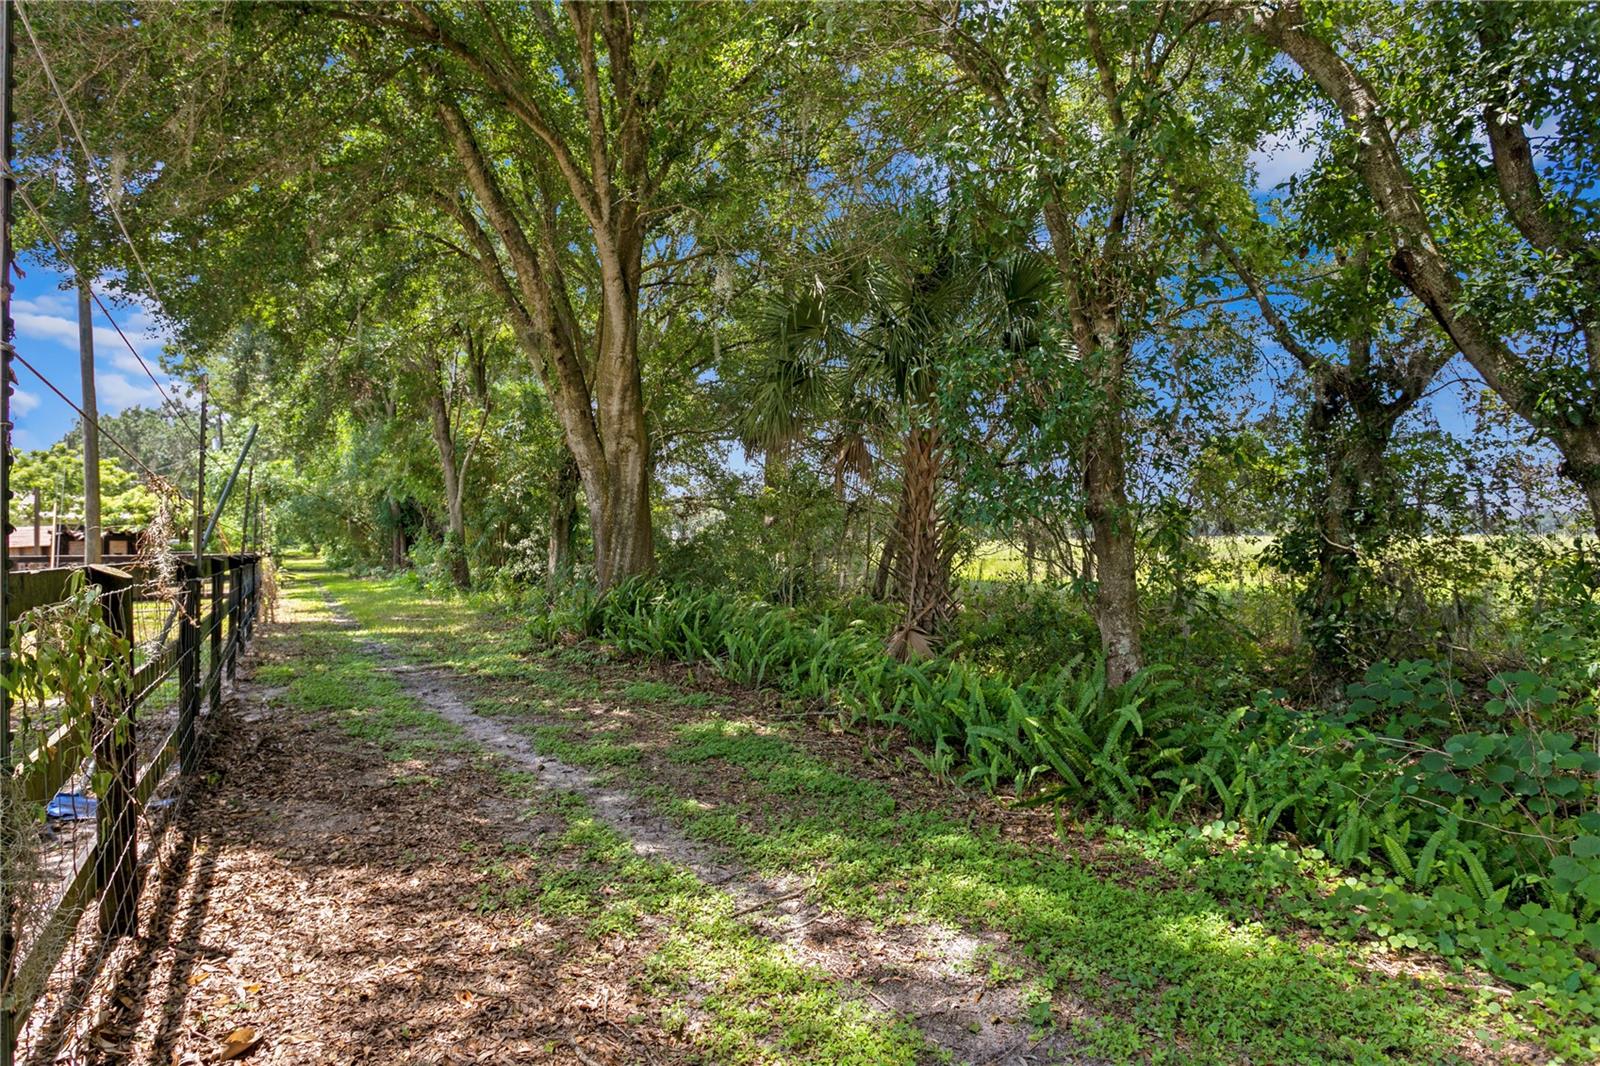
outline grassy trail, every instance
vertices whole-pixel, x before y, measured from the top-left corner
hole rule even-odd
[[[1088,1061],[1227,1062],[1468,1062],[1543,1061],[1535,1047],[1497,1035],[1519,1027],[1499,1014],[1500,996],[1471,975],[1453,975],[1429,958],[1322,939],[1296,924],[1258,896],[1140,862],[1135,853],[1107,845],[1091,857],[1049,840],[1019,840],[988,816],[989,799],[931,787],[919,774],[860,757],[861,741],[785,716],[767,698],[694,682],[684,673],[613,661],[599,648],[536,649],[516,620],[493,608],[428,595],[403,580],[351,579],[302,562],[291,566],[291,579],[324,587],[366,634],[403,659],[452,672],[476,710],[527,736],[538,750],[590,770],[652,805],[695,840],[708,842],[761,876],[805,879],[805,905],[864,931],[933,922],[999,940],[985,980],[1018,989],[1039,1034]],[[749,1030],[729,1039],[746,1048],[773,1047],[772,1003],[743,1018]],[[848,1056],[781,1037],[794,1057],[814,1061],[896,1061],[888,1050]],[[694,955],[667,951],[659,956],[668,971]],[[912,1039],[903,1053],[921,1056]]]

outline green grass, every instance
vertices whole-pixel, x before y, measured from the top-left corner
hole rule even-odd
[[[290,664],[267,664],[256,671],[258,683],[285,688],[282,699],[297,710],[328,712],[346,735],[376,744],[392,759],[409,759],[426,750],[460,750],[463,736],[462,728],[417,705],[392,676],[382,670],[351,638],[337,629],[323,604],[301,595],[296,609],[319,620],[312,627],[297,634],[293,642],[300,661]]]
[[[973,581],[1017,581],[1027,579],[1027,561],[1019,549],[1003,542],[991,541],[979,545],[957,575],[961,579]],[[1218,571],[1211,576],[1219,579],[1235,570],[1253,566],[1262,552],[1272,541],[1272,537],[1251,535],[1198,537],[1218,566]],[[1042,554],[1036,559],[1035,578],[1042,579],[1045,569]],[[1074,546],[1079,556],[1085,551],[1086,545],[1079,543]]]
[[[693,836],[722,844],[764,874],[815,877],[815,900],[830,910],[885,923],[933,919],[961,927],[1002,931],[1039,970],[1043,987],[1088,1006],[1084,1016],[1061,1021],[1096,1055],[1115,1061],[1209,1063],[1448,1062],[1477,1029],[1525,1025],[1499,1016],[1499,1000],[1432,976],[1369,964],[1377,948],[1319,937],[1274,906],[1270,877],[1218,864],[1174,865],[1153,875],[1142,857],[1165,846],[1127,829],[1099,842],[1111,855],[1126,854],[1129,873],[1117,877],[1051,849],[1014,844],[968,822],[957,795],[945,811],[905,808],[881,785],[842,772],[808,755],[783,729],[760,728],[680,703],[683,723],[665,755],[712,781],[739,779],[741,802],[713,807],[665,790],[620,733],[545,728],[534,734],[543,751],[568,761],[611,768],[673,815]],[[559,688],[549,677],[559,664],[529,661],[530,642],[489,605],[429,596],[403,580],[353,580],[330,575],[323,578],[354,617],[406,655],[450,664],[485,681]],[[625,699],[671,702],[667,687],[641,681],[622,689]],[[671,964],[695,966],[692,951]]]
[[[562,723],[534,727],[524,731],[539,752],[569,763],[592,769],[631,765],[639,761],[643,754],[638,747],[615,742],[610,736],[583,739],[576,736],[571,726]]]
[[[647,961],[645,987],[661,1003],[666,1024],[675,1024],[672,1014],[697,988],[710,990],[699,1005],[711,1020],[697,1035],[712,1062],[759,1062],[798,1055],[804,1062],[909,1064],[925,1060],[928,1053],[919,1035],[904,1021],[887,1023],[857,1001],[842,997],[835,983],[801,964],[736,919],[733,898],[705,885],[683,869],[635,855],[627,840],[593,817],[582,803],[571,797],[564,812],[568,826],[556,844],[561,851],[580,853],[581,866],[549,878],[537,891],[539,910],[586,918],[590,937],[630,936],[653,917],[667,917],[671,924],[663,946]]]
[[[689,692],[669,683],[651,680],[631,682],[623,687],[620,694],[624,699],[640,703],[660,703],[691,708],[703,708],[727,702],[725,698],[706,693]]]

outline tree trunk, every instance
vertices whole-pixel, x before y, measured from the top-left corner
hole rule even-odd
[[[1316,569],[1308,602],[1303,607],[1305,630],[1318,674],[1334,680],[1346,676],[1352,659],[1348,617],[1358,586],[1360,560],[1352,528],[1361,487],[1356,472],[1355,442],[1337,427],[1339,398],[1329,394],[1326,385],[1319,381],[1307,417],[1307,431],[1313,447],[1322,457],[1321,491],[1316,510]]]
[[[1084,467],[1084,488],[1087,516],[1090,523],[1096,577],[1095,614],[1105,660],[1108,686],[1124,684],[1142,668],[1133,514],[1126,493],[1120,405],[1116,410],[1099,414],[1091,434]]]
[[[1317,518],[1317,573],[1305,621],[1318,672],[1335,682],[1348,679],[1356,666],[1352,638],[1363,623],[1350,615],[1353,609],[1370,600],[1379,590],[1363,588],[1361,552],[1377,550],[1392,535],[1402,516],[1398,490],[1385,466],[1394,423],[1414,405],[1416,393],[1396,405],[1377,404],[1368,396],[1333,396],[1327,383],[1320,382],[1308,418],[1308,435],[1324,461]],[[1342,407],[1348,415],[1348,425],[1337,425]]]
[[[1558,473],[1576,485],[1583,495],[1590,510],[1595,531],[1600,534],[1600,426],[1586,425],[1570,429],[1561,448],[1562,460],[1558,467]]]
[[[656,568],[656,546],[650,511],[650,440],[645,428],[645,399],[638,375],[638,300],[631,298],[618,316],[627,323],[621,328],[608,328],[595,378],[598,395],[598,429],[605,459],[605,502],[602,517],[606,540],[602,552],[597,545],[597,574],[602,590]],[[630,273],[635,286],[642,259],[635,257]]]
[[[1125,454],[1128,448],[1123,394],[1136,321],[1128,294],[1120,290],[1126,218],[1132,199],[1132,159],[1128,159],[1121,170],[1112,221],[1101,241],[1091,241],[1068,206],[1055,199],[1044,204],[1044,216],[1057,267],[1065,288],[1074,346],[1085,369],[1088,385],[1097,400],[1086,435],[1081,473],[1085,515],[1091,529],[1082,567],[1095,589],[1093,611],[1101,642],[1108,686],[1122,685],[1143,668],[1136,561],[1136,521],[1127,496]],[[1112,111],[1121,116],[1113,95]]]
[[[1086,437],[1082,476],[1085,515],[1090,527],[1090,546],[1095,584],[1094,616],[1101,640],[1108,686],[1122,685],[1143,667],[1136,562],[1136,521],[1127,495],[1125,453],[1128,447],[1122,396],[1129,342],[1115,308],[1095,303],[1091,294],[1079,293],[1074,301],[1074,342],[1088,366],[1090,384],[1099,397]]]
[[[897,658],[919,658],[931,655],[935,636],[953,613],[948,554],[939,502],[943,458],[936,429],[914,426],[906,437],[903,477],[899,561],[896,571],[898,592],[905,605],[905,615],[890,641],[890,652]]]
[[[388,558],[389,570],[398,571],[404,566],[405,537],[401,524],[402,512],[398,503],[390,493],[386,498],[386,508],[390,522],[390,532]]]
[[[428,400],[430,410],[433,436],[439,456],[448,518],[448,530],[444,547],[453,584],[464,591],[471,586],[470,568],[465,550],[463,487],[457,462],[456,447],[446,399],[441,391],[430,390]]]
[[[650,492],[650,455],[637,350],[639,295],[645,227],[634,204],[617,207],[604,226],[590,225],[600,266],[601,310],[595,326],[595,356],[591,371],[579,348],[583,342],[567,292],[553,233],[554,218],[541,219],[537,240],[531,240],[483,155],[463,115],[452,103],[440,102],[437,112],[463,165],[468,184],[501,241],[512,277],[501,267],[500,253],[470,211],[452,197],[440,196],[439,207],[456,220],[476,250],[478,266],[507,307],[516,338],[539,374],[578,469],[589,515],[597,581],[602,592],[625,578],[654,569],[654,552]]]
[[[905,520],[906,497],[903,491],[895,518],[886,532],[871,590],[872,599],[882,602],[888,597],[889,585],[899,553],[901,538],[901,530]]]
[[[547,588],[553,594],[570,581],[573,570],[578,517],[577,494],[579,479],[577,464],[570,452],[564,449],[551,497],[547,546]]]

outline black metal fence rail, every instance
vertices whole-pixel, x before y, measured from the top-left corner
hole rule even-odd
[[[32,728],[0,720],[0,802],[11,808],[0,814],[0,957],[0,1066],[55,1055],[60,1041],[34,1031],[61,1032],[76,1006],[52,990],[52,976],[71,968],[80,984],[118,938],[136,931],[141,858],[164,824],[165,815],[199,767],[201,720],[221,707],[224,682],[233,678],[239,655],[253,632],[260,604],[262,555],[212,555],[180,563],[177,585],[161,595],[138,569],[91,565],[86,579],[98,588],[103,618],[128,650],[127,681],[110,697],[95,700],[89,719],[63,713]],[[6,575],[5,632],[30,609],[63,601],[78,567],[17,572]],[[29,1014],[54,995],[52,1024],[28,1027]]]

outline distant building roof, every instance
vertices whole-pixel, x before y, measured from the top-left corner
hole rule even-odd
[[[8,538],[8,545],[13,548],[24,547],[32,548],[34,541],[34,528],[30,525],[15,528]],[[48,527],[41,527],[39,534],[40,546],[49,547],[51,532]]]
[[[8,538],[8,547],[15,549],[30,549],[34,546],[35,528],[30,522],[15,527]],[[104,538],[112,540],[125,540],[131,543],[137,543],[141,532],[136,530],[106,529],[102,532]],[[64,528],[62,532],[63,548],[70,551],[69,545],[81,545],[84,538],[84,531],[80,528]],[[51,543],[52,529],[49,525],[40,525],[38,532],[39,544],[41,548],[48,549]],[[76,553],[81,554],[82,550],[79,546]]]

